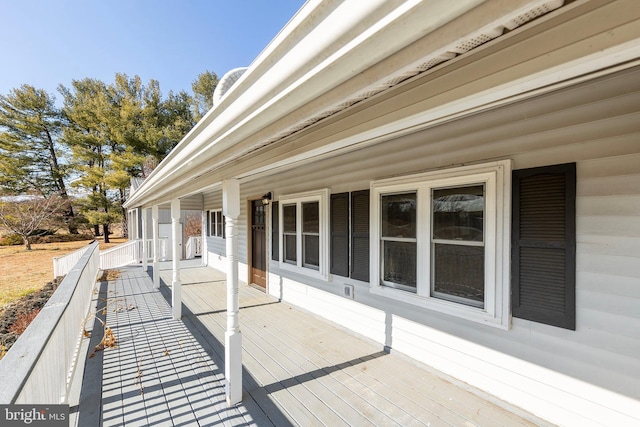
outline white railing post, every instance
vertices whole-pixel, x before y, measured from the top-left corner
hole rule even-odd
[[[201,236],[189,236],[185,248],[186,255],[185,256],[186,259],[192,259],[196,257],[202,255],[202,240]]]
[[[148,233],[147,232],[147,210],[144,208],[142,208],[141,211],[142,241],[142,270],[147,273],[148,263],[148,256],[147,237]]]
[[[180,242],[181,238],[180,231],[180,200],[176,198],[171,201],[172,233],[173,242],[172,259],[172,313],[174,319],[181,319],[181,287],[179,266],[181,257]]]
[[[159,231],[159,210],[157,205],[152,206],[152,227],[153,249],[153,283],[155,289],[159,289],[160,285],[159,262],[159,243],[158,239]]]
[[[53,260],[53,277],[55,278],[60,276],[63,274],[60,274],[59,257],[54,257]]]
[[[169,251],[168,244],[168,238],[164,237],[159,239],[160,251],[160,260],[166,260],[168,256],[168,249]]]
[[[232,179],[223,181],[223,211],[226,221],[226,242],[227,272],[227,325],[225,335],[225,390],[227,405],[232,406],[242,401],[242,337],[239,325],[238,254],[238,219],[240,212],[240,188],[238,179]]]
[[[195,252],[193,244],[193,237],[189,236],[186,242],[185,247],[185,259],[191,259],[195,257]]]

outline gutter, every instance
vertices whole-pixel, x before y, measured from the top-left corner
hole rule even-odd
[[[493,0],[462,0],[454,3],[444,0],[418,1],[317,1],[308,2],[266,48],[212,110],[191,130],[126,202],[125,207],[139,206],[174,197],[180,179],[212,162],[210,170],[223,163],[227,163],[261,147],[273,143],[314,123],[467,51],[562,5],[564,0],[515,1]],[[482,4],[488,10],[498,10],[502,15],[485,16],[487,24],[454,40],[446,46],[434,46],[433,52],[421,52],[421,56],[408,64],[397,64],[392,73],[372,82],[364,82],[356,92],[344,94],[328,103],[324,108],[305,115],[299,114],[305,107],[348,80],[355,80],[367,70],[428,34],[444,27],[450,22]],[[290,122],[265,138],[256,137],[257,133],[285,118]]]

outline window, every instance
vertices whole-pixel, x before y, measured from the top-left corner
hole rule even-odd
[[[370,253],[369,242],[369,220],[370,190],[332,194],[330,204],[330,249],[331,263],[330,270],[332,274],[368,282],[369,278]]]
[[[281,231],[280,240],[280,264],[282,268],[294,270],[305,274],[316,275],[326,278],[328,274],[328,244],[327,240],[328,230],[327,206],[328,190],[319,191],[279,197],[279,227]]]
[[[513,189],[512,302],[513,316],[568,329],[575,330],[575,251],[576,247],[575,224],[576,167],[574,163],[513,171]]]
[[[302,222],[303,264],[304,267],[312,268],[317,270],[319,266],[319,202],[302,202]]]
[[[381,245],[380,250],[382,254],[381,273],[381,281],[384,285],[394,287],[412,292],[416,292],[416,284],[417,236],[416,232],[417,192],[396,194],[386,194],[381,196]]]
[[[472,320],[507,328],[509,315],[509,290],[507,285],[509,277],[509,206],[507,202],[510,184],[510,160],[376,181],[371,186],[373,207],[372,211],[371,242],[372,261],[375,266],[371,283],[372,292],[403,301]]]
[[[211,237],[216,237],[225,238],[225,220],[221,210],[212,210],[208,212],[208,235]]]
[[[287,205],[283,205],[283,227],[284,261],[292,264],[297,265],[297,205],[295,204],[291,204]]]
[[[432,256],[432,294],[436,297],[482,307],[484,302],[484,216],[485,208],[484,185],[473,185],[471,186],[433,189],[431,194],[432,206],[431,250]]]

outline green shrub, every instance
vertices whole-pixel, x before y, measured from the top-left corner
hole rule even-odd
[[[94,239],[93,235],[89,234],[56,234],[50,235],[30,238],[31,242],[36,244],[49,243],[53,243],[66,242],[88,240],[92,240]]]
[[[33,236],[29,237],[29,241],[33,244],[39,244],[54,243],[78,241],[90,240],[94,240],[94,236],[91,234],[49,234],[41,236]],[[21,236],[17,234],[9,234],[0,238],[0,246],[7,246],[20,245],[24,244]]]
[[[21,236],[17,234],[13,233],[14,234],[9,234],[1,238],[0,239],[0,246],[6,246],[21,245],[24,243]]]

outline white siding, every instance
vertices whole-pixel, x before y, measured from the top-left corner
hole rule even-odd
[[[246,187],[241,187],[241,202],[240,207],[241,211],[238,226],[238,232],[239,236],[238,245],[238,262],[239,280],[246,281],[248,276],[247,265],[248,254],[247,251],[247,204],[242,202],[247,200],[250,196],[247,194]],[[206,253],[206,257],[205,261],[208,266],[222,270],[226,270],[226,240],[218,237],[206,237],[204,250]],[[222,189],[204,193],[204,211],[222,209]]]
[[[241,185],[243,201],[272,190],[276,200],[281,195],[329,187],[334,192],[367,189],[371,180],[467,163],[512,158],[515,169],[577,161],[577,330],[572,331],[514,318],[511,330],[503,331],[371,295],[366,284],[335,276],[328,283],[280,272],[276,262],[270,262],[269,293],[328,318],[367,337],[557,423],[572,425],[608,424],[619,425],[637,420],[640,409],[640,310],[640,131],[640,70],[635,70],[443,125],[354,152],[319,161]],[[239,259],[246,264],[247,244],[247,208],[242,204]],[[354,301],[341,297],[343,283],[355,284]]]
[[[217,237],[209,237],[207,229],[208,225],[206,223],[207,220],[205,215],[205,226],[203,229],[203,234],[204,238],[203,243],[203,255],[205,264],[215,268],[222,269],[226,268],[225,262],[226,252],[225,240]],[[222,208],[222,194],[221,189],[217,191],[209,191],[203,194],[203,210],[206,211]]]

